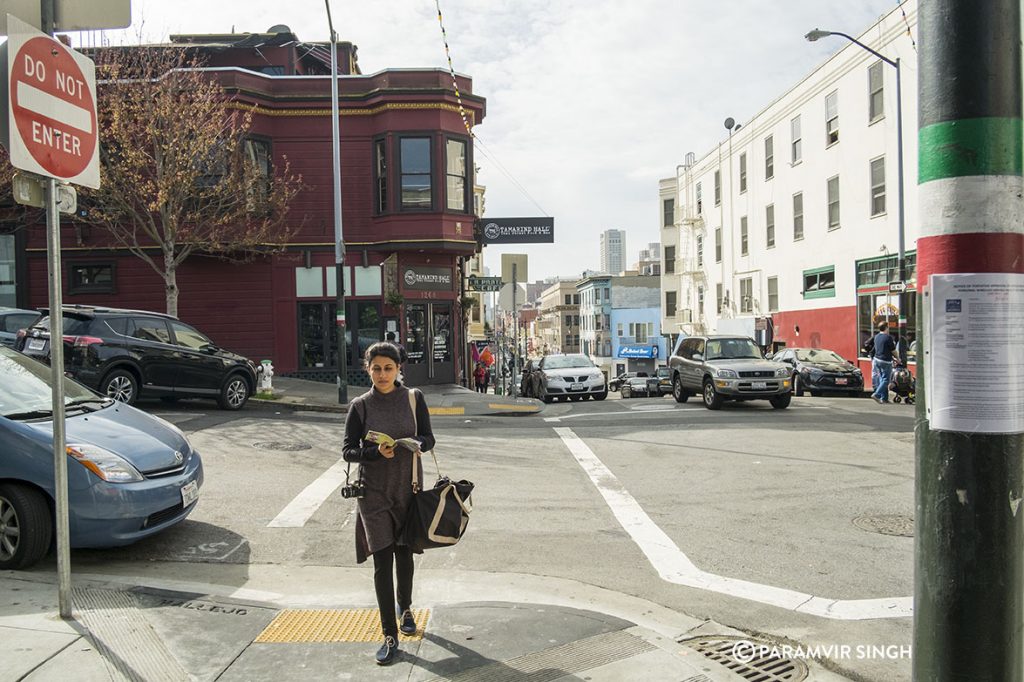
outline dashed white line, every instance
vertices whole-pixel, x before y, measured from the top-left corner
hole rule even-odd
[[[775,606],[798,612],[839,620],[857,620],[908,617],[912,615],[913,597],[854,600],[838,600],[818,597],[792,590],[712,574],[699,569],[653,521],[613,474],[592,451],[569,427],[556,427],[555,431],[596,487],[621,525],[636,543],[663,580],[676,584],[715,592]]]

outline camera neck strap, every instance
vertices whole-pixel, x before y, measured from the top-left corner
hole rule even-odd
[[[418,460],[420,456],[420,451],[413,451],[412,476],[412,489],[414,494],[421,489],[420,483],[418,479]],[[416,395],[413,389],[408,389],[408,398],[414,422],[416,435],[418,436],[418,421],[416,417],[417,403]],[[439,480],[441,475],[437,458],[432,448],[430,453],[434,461]]]

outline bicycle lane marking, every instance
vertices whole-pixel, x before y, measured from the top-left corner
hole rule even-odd
[[[816,596],[792,590],[717,575],[700,570],[685,554],[651,519],[615,476],[571,429],[566,427],[553,427],[556,433],[598,490],[623,528],[638,546],[662,579],[668,582],[736,597],[812,615],[839,620],[858,620],[908,617],[912,616],[913,597],[902,597],[854,600],[839,600]]]

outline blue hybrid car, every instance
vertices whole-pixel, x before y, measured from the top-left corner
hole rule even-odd
[[[159,532],[184,520],[195,509],[204,477],[201,458],[178,428],[163,420],[96,393],[70,379],[65,381],[66,444],[69,497],[70,542],[73,548],[122,546]],[[50,550],[54,535],[54,479],[51,368],[6,347],[0,347],[0,569],[25,569],[40,560]]]

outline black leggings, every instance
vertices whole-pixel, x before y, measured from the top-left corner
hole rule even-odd
[[[380,613],[383,635],[397,638],[398,632],[395,607],[396,595],[393,571],[397,567],[397,603],[402,612],[411,606],[414,569],[412,549],[405,545],[400,546],[392,545],[384,549],[373,553],[374,569],[374,581],[376,596]]]

